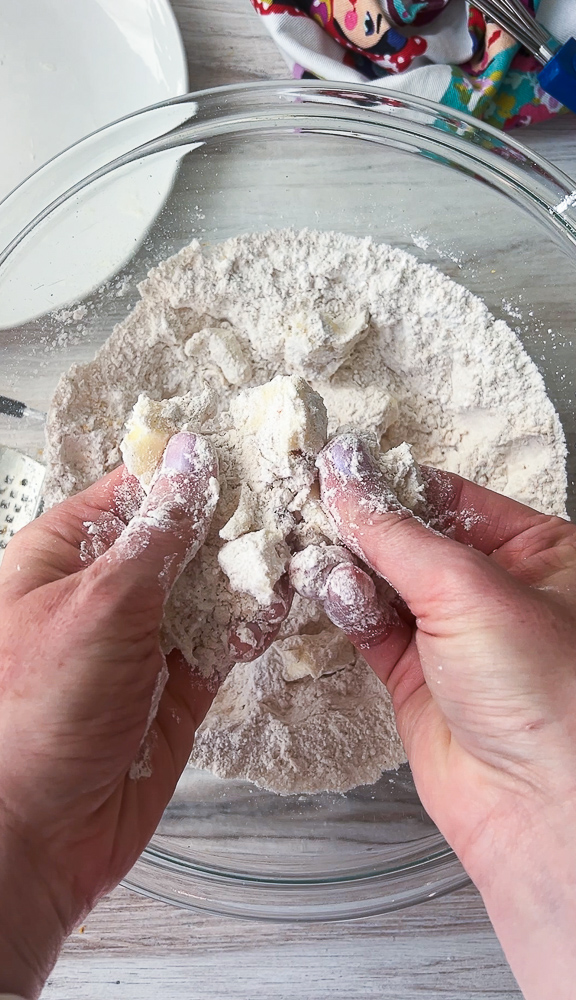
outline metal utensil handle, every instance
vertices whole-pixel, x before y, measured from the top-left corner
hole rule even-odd
[[[0,413],[10,416],[21,418],[24,414],[26,409],[26,405],[19,401],[0,395]]]
[[[537,58],[544,65],[551,60],[560,47],[560,43],[535,19],[519,0],[473,0],[474,5],[492,20],[503,27]]]
[[[43,421],[46,415],[42,412],[33,408],[29,407],[24,403],[6,396],[0,395],[0,414],[18,418],[23,418],[25,417]]]

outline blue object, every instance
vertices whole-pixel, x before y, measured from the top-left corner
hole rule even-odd
[[[571,38],[562,45],[541,71],[538,76],[540,84],[544,90],[572,111],[576,112],[576,39]]]

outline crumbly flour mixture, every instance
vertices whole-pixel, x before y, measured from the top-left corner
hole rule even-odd
[[[416,460],[459,473],[545,511],[565,515],[565,437],[540,375],[510,327],[490,315],[482,301],[448,278],[400,250],[336,233],[280,231],[238,237],[208,249],[195,242],[153,270],[140,287],[142,300],[90,363],[74,367],[60,380],[48,418],[48,504],[81,490],[124,458],[147,490],[168,437],[177,429],[198,430],[212,442],[220,463],[220,499],[206,545],[182,576],[166,606],[164,648],[177,646],[205,673],[228,671],[230,629],[257,650],[248,624],[275,607],[276,585],[294,551],[339,540],[318,499],[314,460],[326,439],[343,430],[359,431],[390,466],[399,485],[412,483],[415,501],[419,503]],[[224,682],[198,737],[191,762],[226,777],[246,777],[280,793],[340,790],[377,780],[383,769],[396,767],[404,758],[387,695],[357,652],[335,629],[315,603],[298,595],[274,645],[254,662],[237,664]]]

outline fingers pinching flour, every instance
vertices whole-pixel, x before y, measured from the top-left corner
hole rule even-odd
[[[304,597],[321,602],[325,612],[332,623],[347,634],[359,649],[366,649],[383,642],[393,626],[399,622],[397,612],[378,594],[374,583],[368,574],[358,566],[350,552],[341,546],[327,546],[311,545],[292,557],[290,568],[290,580],[297,593]]]
[[[327,581],[323,606],[330,620],[347,634],[359,649],[368,649],[382,644],[390,633],[391,629],[400,624],[399,616],[393,608],[383,602],[377,593],[376,587],[370,576],[359,567],[343,563],[331,572]]]
[[[322,499],[331,514],[339,523],[339,530],[343,529],[342,518],[336,505],[332,501],[341,491],[354,490],[362,494],[359,502],[368,516],[372,514],[396,512],[401,516],[405,514],[423,512],[425,508],[424,484],[409,445],[405,443],[385,453],[371,453],[366,443],[356,434],[350,432],[333,438],[318,456],[316,464],[319,472]]]
[[[176,621],[171,641],[208,673],[216,669],[223,676],[231,666],[230,650],[238,648],[240,658],[257,656],[289,610],[289,602],[278,599],[277,588],[290,560],[289,535],[293,543],[307,521],[303,510],[312,496],[316,478],[315,457],[326,441],[327,414],[321,397],[300,375],[279,376],[261,385],[236,392],[227,408],[215,406],[213,394],[205,387],[197,397],[192,392],[164,401],[153,401],[141,394],[128,420],[121,450],[127,467],[150,494],[131,533],[142,541],[151,518],[168,515],[159,500],[162,495],[170,505],[172,493],[165,495],[166,459],[179,435],[173,437],[167,447],[163,466],[158,470],[159,450],[178,418],[187,426],[196,425],[209,436],[197,441],[216,441],[222,461],[224,491],[220,510],[230,515],[218,524],[218,536],[201,554],[200,575],[209,586],[215,583],[213,607],[209,606],[206,588],[198,590],[192,603],[201,614],[201,624],[186,641]],[[203,481],[203,470],[199,465],[195,471]],[[238,483],[238,489],[230,489],[230,479]],[[228,331],[226,343],[230,346],[232,334]],[[239,640],[235,629],[244,629]]]
[[[325,596],[326,585],[330,574],[335,567],[343,563],[355,563],[354,556],[343,546],[323,544],[310,544],[300,551],[294,554],[290,562],[289,573],[290,581],[296,592],[305,598],[312,600],[323,600]]]
[[[185,567],[194,557],[206,539],[219,498],[218,461],[212,445],[199,435],[181,431],[170,439],[163,456],[162,463],[149,493],[138,512],[129,522],[105,556],[110,564],[129,561],[133,562],[133,573],[139,578],[141,587],[153,587],[155,582],[159,583],[165,600]]]
[[[157,401],[141,392],[128,418],[125,433],[120,443],[120,451],[125,465],[129,472],[138,479],[145,492],[149,492],[171,435],[175,434],[201,424],[214,409],[214,392],[205,385],[199,393],[190,392],[180,397],[175,396],[169,399]]]
[[[355,434],[349,433],[333,438],[317,458],[322,500],[338,531],[340,537],[353,552],[366,561],[362,538],[366,531],[377,527],[383,515],[394,515],[399,519],[420,520],[419,516],[426,513],[425,489],[420,470],[408,446],[404,444],[384,454],[378,454]],[[362,527],[357,523],[356,510],[361,512]]]
[[[235,621],[230,626],[227,645],[233,661],[239,662],[250,661],[262,655],[269,644],[276,636],[289,613],[292,604],[293,594],[285,575],[276,584],[272,601],[265,607],[260,608],[248,621]]]
[[[177,647],[208,676],[225,676],[234,658],[239,664],[223,684],[198,739],[193,761],[229,777],[248,777],[281,791],[341,789],[376,779],[384,766],[395,766],[403,757],[386,691],[330,621],[341,621],[358,644],[372,641],[386,626],[380,581],[364,570],[361,540],[346,530],[346,491],[353,490],[377,528],[384,480],[387,507],[425,531],[424,490],[415,460],[465,476],[549,513],[565,513],[565,445],[561,427],[540,375],[512,330],[492,317],[483,303],[449,278],[398,249],[336,233],[288,230],[244,235],[210,247],[196,241],[153,269],[140,287],[141,302],[112,333],[92,362],[72,367],[60,380],[48,417],[46,499],[48,506],[85,488],[125,459],[150,495],[143,515],[128,535],[134,545],[153,533],[158,552],[192,499],[173,505],[181,483],[158,472],[169,436],[183,430],[206,438],[218,456],[220,495],[204,544],[182,571],[166,603],[163,620],[163,649]],[[284,566],[312,545],[325,549],[354,546],[359,559],[346,555],[332,567],[333,583],[315,600],[317,580],[289,583]],[[379,473],[371,478],[357,455],[355,487],[336,461],[337,442],[346,434],[359,435]],[[190,515],[183,516],[180,556],[166,552],[153,571],[164,570],[161,598],[193,548]],[[370,622],[370,635],[356,634],[358,608]],[[226,558],[225,545],[240,542],[243,559]],[[326,503],[322,502],[314,461],[329,440],[318,469]],[[374,605],[370,583],[375,584],[380,607]],[[85,556],[95,557],[90,535]],[[114,525],[107,525],[107,539],[114,540]],[[130,501],[126,521],[135,514]]]

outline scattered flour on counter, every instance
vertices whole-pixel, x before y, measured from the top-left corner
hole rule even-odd
[[[227,635],[233,620],[249,621],[272,596],[275,576],[282,573],[290,550],[338,541],[320,503],[314,478],[314,455],[327,436],[349,430],[360,431],[382,454],[400,446],[395,485],[416,503],[422,500],[410,458],[458,473],[547,512],[565,515],[566,478],[564,434],[539,372],[508,325],[493,318],[482,301],[432,267],[397,249],[336,233],[277,231],[239,237],[207,249],[196,242],[154,269],[140,287],[141,301],[88,364],[74,366],[58,384],[48,419],[46,502],[51,504],[82,489],[122,460],[119,447],[129,416],[143,393],[131,420],[133,454],[142,459],[139,433],[151,421],[160,433],[154,444],[157,461],[167,434],[185,427],[207,436],[219,457],[221,497],[205,546],[180,578],[165,609],[164,648],[178,647],[205,672],[228,672]],[[316,603],[297,596],[277,642],[253,664],[238,664],[223,684],[197,738],[192,763],[228,777],[246,777],[279,792],[338,790],[376,780],[383,769],[397,766],[404,758],[387,693],[352,648],[341,641]],[[259,566],[250,594],[245,589],[251,559]]]

